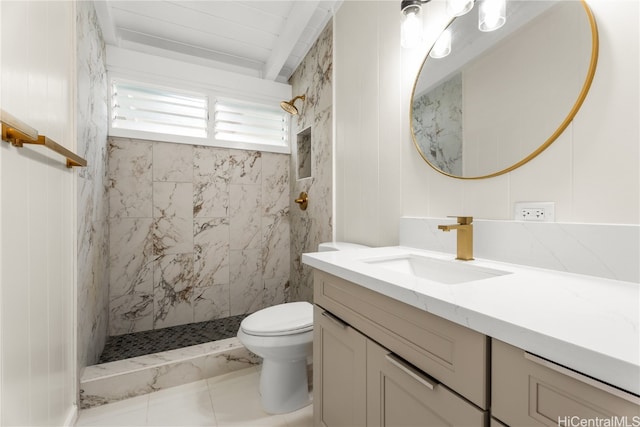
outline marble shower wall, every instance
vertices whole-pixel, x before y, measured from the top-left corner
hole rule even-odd
[[[77,133],[78,137],[77,148],[80,156],[84,157],[88,164],[86,168],[78,168],[78,234],[77,238],[78,252],[77,272],[78,282],[77,296],[78,300],[78,369],[96,363],[104,347],[108,331],[108,264],[109,244],[107,223],[108,215],[107,162],[107,88],[105,54],[105,46],[94,7],[92,2],[76,2],[77,70]]]
[[[418,97],[413,103],[413,127],[417,144],[420,148],[422,154],[433,165],[447,173],[459,176],[463,175],[462,152],[463,145],[462,96],[462,73],[457,73],[448,80],[440,84],[426,93]]]
[[[316,252],[319,243],[332,240],[333,206],[332,178],[333,174],[332,159],[332,120],[333,99],[332,90],[333,56],[333,21],[330,21],[290,79],[293,95],[306,94],[306,101],[296,104],[301,114],[292,117],[292,139],[295,144],[297,134],[311,127],[311,177],[297,180],[298,161],[296,153],[304,152],[292,146],[291,185],[291,195],[296,196],[303,191],[308,192],[309,202],[308,209],[304,212],[291,200],[291,282],[290,301],[306,300],[311,302],[313,297],[312,274],[311,268],[301,263],[301,254],[305,252]]]
[[[110,138],[109,150],[110,208],[110,334],[115,335],[203,321],[251,312],[286,301],[289,285],[290,268],[289,219],[289,155],[119,138]]]

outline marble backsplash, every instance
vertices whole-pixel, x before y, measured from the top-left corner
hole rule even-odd
[[[290,300],[295,301],[305,300],[311,302],[313,294],[312,269],[301,262],[301,253],[317,251],[318,243],[332,241],[333,203],[333,133],[333,105],[332,82],[333,60],[333,25],[331,20],[320,35],[290,79],[293,95],[306,94],[306,100],[298,106],[301,114],[292,117],[291,134],[295,136],[301,132],[310,130],[310,140],[305,140],[307,147],[302,148],[292,147],[291,170],[291,194],[296,196],[303,191],[307,192],[309,199],[308,209],[303,211],[291,201],[291,285]],[[298,166],[303,163],[312,176],[298,180]],[[300,156],[310,159],[310,163],[301,161]]]
[[[80,368],[96,363],[104,347],[108,332],[108,264],[109,243],[107,221],[108,213],[107,164],[107,91],[105,47],[94,7],[92,2],[78,2],[76,7],[77,67],[77,149],[80,155],[87,160],[87,168],[78,168],[77,201],[78,216],[77,233],[78,260],[77,264],[78,348],[78,364]]]
[[[640,226],[620,224],[593,224],[484,220],[474,219],[474,257],[554,270],[640,283]],[[455,223],[455,218],[421,218],[403,217],[400,221],[400,245],[455,254],[456,250],[456,232],[444,233],[436,227],[440,224]]]
[[[286,301],[289,288],[290,268],[289,180],[290,172],[289,155],[119,138],[109,139],[110,265],[110,335],[114,335],[215,319],[250,312]]]

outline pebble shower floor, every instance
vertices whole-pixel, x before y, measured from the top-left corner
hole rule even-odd
[[[225,318],[153,330],[113,336],[108,338],[98,363],[105,363],[150,354],[186,347],[229,338],[236,336],[240,323],[247,315],[238,315]]]

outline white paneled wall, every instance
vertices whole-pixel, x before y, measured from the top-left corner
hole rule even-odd
[[[397,242],[398,221],[401,215],[399,131],[401,127],[401,64],[399,27],[388,25],[388,21],[399,21],[399,2],[373,2],[344,2],[335,18],[335,42],[334,46],[335,70],[335,164],[336,183],[335,187],[336,209],[335,231],[337,239],[375,246]]]
[[[421,48],[402,50],[399,42],[400,2],[345,2],[335,17],[336,153],[336,238],[372,244],[392,245],[397,243],[397,220],[400,216],[437,217],[464,214],[486,219],[512,219],[513,203],[519,201],[552,201],[556,203],[556,222],[640,224],[640,143],[639,33],[637,25],[640,5],[637,1],[611,0],[588,0],[599,26],[600,52],[595,78],[585,102],[572,123],[554,144],[534,160],[509,174],[482,180],[458,180],[436,173],[421,159],[412,143],[409,127],[409,105],[414,79],[431,44],[447,21],[444,15],[444,1],[434,0],[425,7],[427,15],[427,40]]]
[[[74,276],[75,252],[75,171],[66,168],[64,158],[41,147],[29,146],[19,149],[5,142],[0,142],[0,236],[1,240],[0,301],[0,359],[1,365],[0,390],[0,425],[63,425],[73,419],[76,390]],[[1,108],[68,148],[75,149],[73,101],[75,84],[75,12],[73,2],[1,2]]]

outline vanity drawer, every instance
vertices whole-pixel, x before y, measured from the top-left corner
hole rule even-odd
[[[317,270],[314,277],[314,302],[343,320],[352,326],[458,393],[481,408],[488,409],[488,338],[484,335],[350,282]]]
[[[443,385],[426,376],[371,340],[367,340],[367,427],[424,426],[464,426],[487,427],[488,411],[479,408],[456,394]]]
[[[623,423],[614,425],[638,425],[640,421],[640,401],[638,397],[612,387],[584,375],[528,353],[523,350],[494,339],[492,343],[492,415],[511,426],[530,426],[587,425],[588,421],[595,424],[599,418],[602,422],[596,425],[605,425],[602,420],[616,420]]]

